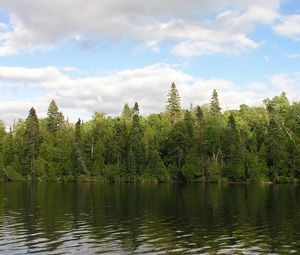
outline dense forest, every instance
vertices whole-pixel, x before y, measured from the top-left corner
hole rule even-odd
[[[39,119],[34,108],[30,109],[29,114],[25,121],[19,120],[7,131],[2,121],[0,125],[0,179],[10,181],[97,181],[120,182],[189,182],[193,181],[226,182],[262,181],[281,182],[294,182],[300,178],[300,102],[290,103],[285,93],[270,99],[264,99],[262,107],[250,107],[242,104],[239,110],[229,110],[222,112],[216,90],[213,91],[210,103],[206,105],[191,107],[187,110],[181,108],[180,96],[173,82],[167,97],[166,111],[143,116],[139,114],[139,106],[136,102],[132,107],[125,103],[121,116],[113,117],[97,112],[90,121],[83,122],[79,119],[75,125],[68,122],[60,111],[54,100],[51,101],[46,118]]]

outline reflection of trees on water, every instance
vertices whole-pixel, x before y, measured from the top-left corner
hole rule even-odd
[[[101,247],[105,250],[116,250],[130,253],[135,252],[162,250],[167,251],[184,249],[213,252],[220,251],[226,252],[228,247],[234,249],[254,249],[258,246],[260,250],[270,251],[282,253],[292,249],[297,250],[296,244],[299,238],[300,222],[300,204],[299,187],[295,185],[235,185],[201,184],[179,185],[165,184],[161,185],[115,184],[37,184],[33,185],[18,183],[0,185],[0,231],[9,224],[5,221],[14,221],[11,225],[16,239],[22,235],[23,240],[28,250],[37,251],[37,242],[41,249],[54,250],[59,248],[71,246]]]

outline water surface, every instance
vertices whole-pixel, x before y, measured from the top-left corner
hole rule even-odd
[[[196,184],[179,185],[169,184],[64,184],[39,184],[1,183],[0,188],[0,254],[122,254],[138,254],[142,253],[159,254],[267,254],[281,254],[300,252],[300,186],[287,184],[277,185],[240,185]]]

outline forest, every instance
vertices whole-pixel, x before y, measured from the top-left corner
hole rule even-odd
[[[66,119],[54,100],[50,102],[46,118],[39,118],[32,107],[26,120],[18,120],[8,131],[4,122],[0,122],[0,180],[5,181],[60,181],[64,182],[79,181],[122,182],[297,182],[300,178],[300,102],[290,102],[284,92],[280,95],[263,100],[261,106],[252,107],[242,104],[239,109],[222,111],[216,90],[213,91],[210,103],[200,106],[191,106],[188,110],[181,108],[181,100],[176,86],[173,82],[168,94],[165,111],[144,116],[140,114],[138,102],[131,106],[125,103],[121,116],[112,117],[96,111],[90,121],[78,120],[74,125]]]

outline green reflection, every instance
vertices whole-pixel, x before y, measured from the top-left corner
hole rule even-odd
[[[92,253],[97,252],[138,253],[173,252],[178,254],[183,253],[199,253],[203,252],[228,254],[231,250],[237,253],[246,251],[250,252],[265,253],[269,252],[281,254],[299,250],[300,238],[300,205],[299,186],[287,184],[276,185],[210,184],[102,184],[84,183],[72,184],[54,183],[44,184],[4,183],[0,185],[0,253],[18,254],[22,251],[45,254],[54,251],[64,253],[75,251],[81,252],[88,251]]]

